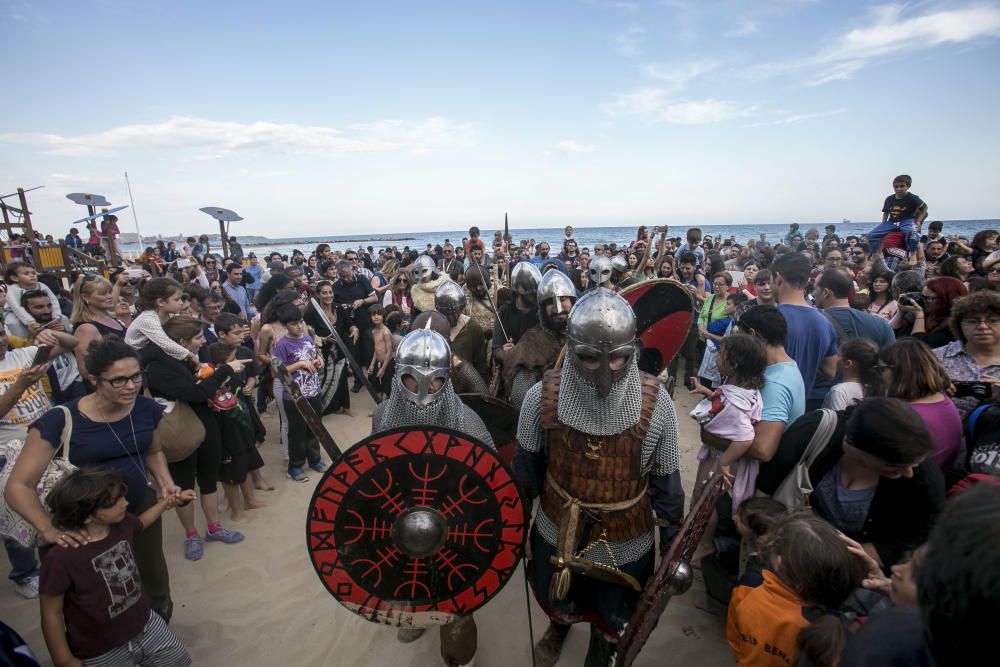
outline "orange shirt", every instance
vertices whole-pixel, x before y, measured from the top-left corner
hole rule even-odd
[[[765,569],[762,582],[755,586],[740,584],[734,589],[728,610],[727,629],[727,639],[740,667],[785,667],[791,663],[795,655],[796,639],[799,631],[810,623],[803,615],[802,601],[771,572]]]

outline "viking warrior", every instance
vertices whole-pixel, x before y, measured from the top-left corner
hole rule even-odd
[[[448,428],[467,433],[493,449],[494,444],[489,432],[479,416],[463,403],[453,389],[450,377],[451,367],[451,351],[445,338],[431,329],[419,329],[411,332],[400,342],[395,356],[396,366],[390,397],[376,406],[372,423],[372,433],[396,427],[430,425]],[[477,631],[474,619],[471,615],[441,627],[440,633],[442,658],[448,667],[459,667],[472,664],[475,656]],[[424,628],[399,628],[398,638],[402,643],[412,642],[423,634]]]
[[[538,268],[529,262],[523,261],[515,265],[511,274],[511,299],[499,306],[492,339],[494,357],[499,364],[504,364],[507,355],[525,332],[538,324],[537,301],[537,289],[542,277]]]
[[[477,264],[471,266],[466,270],[464,280],[464,289],[466,296],[466,306],[465,313],[477,321],[488,340],[492,336],[496,314],[495,307],[496,295],[489,271]]]
[[[460,357],[465,363],[470,364],[482,376],[486,376],[487,372],[486,346],[483,332],[478,322],[464,313],[467,306],[466,296],[462,287],[452,280],[440,284],[435,293],[435,310],[447,318],[450,328],[448,339],[452,352]]]
[[[654,527],[660,526],[660,545],[668,545],[681,524],[684,497],[680,482],[677,426],[672,400],[655,379],[639,371],[636,363],[636,317],[626,301],[609,290],[600,287],[582,296],[569,314],[566,359],[562,369],[549,371],[526,395],[520,415],[515,473],[529,497],[542,496],[530,536],[533,557],[528,572],[537,598],[552,622],[535,648],[537,667],[551,667],[557,660],[571,623],[583,621],[592,625],[585,667],[612,664],[617,640],[634,609],[640,590],[654,569]]]
[[[537,290],[537,307],[538,325],[528,330],[506,356],[503,369],[504,385],[507,389],[507,400],[519,411],[527,391],[538,382],[546,371],[554,367],[564,344],[569,312],[576,300],[576,291],[571,281],[564,273],[553,269],[544,274]]]
[[[451,280],[446,274],[437,273],[433,258],[427,255],[420,255],[414,263],[412,271],[414,283],[411,287],[411,298],[415,312],[410,314],[414,317],[420,312],[434,310],[434,301],[437,288],[442,284]]]
[[[629,267],[626,258],[621,255],[616,255],[611,258],[612,275],[611,280],[615,287],[615,291],[623,287],[622,282],[623,284],[625,276],[629,271]]]
[[[599,287],[604,287],[608,289],[614,289],[612,280],[613,270],[611,259],[601,255],[593,258],[588,265],[590,290]]]

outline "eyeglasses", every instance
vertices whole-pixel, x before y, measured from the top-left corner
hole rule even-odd
[[[129,382],[137,386],[141,385],[142,381],[142,373],[140,372],[130,376],[119,376],[111,378],[97,377],[98,381],[103,382],[116,389],[122,388]]]
[[[990,274],[1000,274],[1000,265],[999,265],[992,267],[989,271]]]
[[[981,318],[970,318],[961,320],[961,326],[968,326],[974,328],[984,324],[991,328],[996,328],[1000,327],[1000,317],[992,316],[993,317]]]

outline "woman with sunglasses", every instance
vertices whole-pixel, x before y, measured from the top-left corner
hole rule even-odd
[[[899,299],[899,311],[913,313],[914,321],[911,335],[924,342],[932,349],[944,346],[955,340],[955,336],[950,325],[952,303],[969,292],[961,281],[950,277],[939,277],[926,281],[921,290],[922,303],[912,295],[901,295]],[[903,316],[898,314],[897,319]]]
[[[92,343],[86,357],[85,373],[96,392],[64,405],[72,422],[69,451],[70,462],[77,466],[90,465],[109,466],[125,472],[129,482],[126,497],[131,512],[138,515],[160,499],[178,495],[181,489],[174,483],[155,432],[164,411],[156,402],[140,393],[143,380],[136,351],[120,339],[110,336]],[[71,548],[86,543],[86,536],[78,531],[56,529],[34,490],[60,445],[67,414],[62,408],[55,408],[47,412],[30,426],[24,447],[11,473],[5,496],[11,507],[33,525],[43,539],[54,548]],[[152,599],[152,606],[166,620],[170,619],[172,609],[167,568],[162,549],[162,527],[159,519],[135,535],[133,548],[143,587]]]

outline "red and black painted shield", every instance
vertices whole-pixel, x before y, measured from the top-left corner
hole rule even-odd
[[[691,508],[678,534],[658,564],[653,576],[648,579],[635,610],[619,640],[615,667],[630,667],[655,628],[670,599],[687,591],[693,580],[691,562],[707,527],[718,500],[729,486],[725,478],[717,468],[706,483],[698,499]]]
[[[670,362],[680,349],[689,331],[694,315],[693,302],[690,295],[679,282],[669,279],[654,279],[624,288],[619,294],[629,302],[636,316],[637,337],[641,344],[638,362],[639,369],[654,376],[659,374]]]
[[[483,606],[502,589],[514,572],[523,554],[529,511],[506,463],[491,449],[467,434],[447,429],[420,426],[382,431],[355,444],[324,475],[313,494],[307,524],[307,542],[313,566],[328,591],[349,610],[373,622],[396,626],[419,627],[446,624]]]

